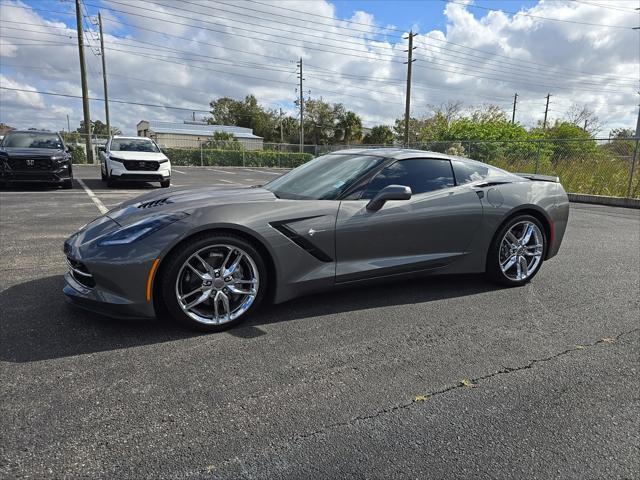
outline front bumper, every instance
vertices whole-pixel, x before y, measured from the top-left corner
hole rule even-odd
[[[0,180],[7,182],[49,183],[62,183],[66,180],[72,178],[69,166],[62,166],[62,167],[50,170],[22,170],[0,169]]]
[[[166,162],[160,164],[158,170],[130,170],[125,168],[124,164],[110,160],[109,163],[109,174],[114,180],[125,181],[138,181],[159,182],[169,180],[171,175],[170,163]]]
[[[69,302],[81,308],[103,315],[115,318],[151,318],[155,317],[155,312],[150,302],[134,302],[129,299],[118,296],[110,292],[102,290],[99,288],[88,288],[78,282],[70,272],[67,272],[64,278],[66,283],[62,291],[66,295]]]
[[[105,215],[95,220],[82,230],[70,237],[64,244],[64,251],[69,269],[65,277],[66,284],[63,291],[72,303],[84,308],[109,316],[120,317],[151,318],[155,316],[153,301],[147,299],[147,284],[153,263],[158,256],[157,249],[141,241],[136,243],[134,248],[130,245],[99,247],[96,240],[102,235],[119,228],[118,224]]]

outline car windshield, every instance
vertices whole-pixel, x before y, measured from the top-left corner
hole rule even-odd
[[[158,148],[152,141],[144,139],[113,139],[111,143],[110,151],[122,151],[145,152],[159,152]]]
[[[60,138],[57,134],[53,133],[27,132],[16,132],[7,134],[2,143],[2,147],[13,148],[24,148],[55,149],[59,150],[64,147]]]
[[[357,154],[329,154],[315,159],[298,167],[281,177],[267,184],[265,188],[271,191],[280,198],[291,199],[336,199],[351,186],[364,174],[379,165],[385,160],[381,157]]]

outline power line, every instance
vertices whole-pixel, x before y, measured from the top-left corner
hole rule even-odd
[[[319,18],[325,18],[346,23],[371,27],[370,24],[368,24],[351,20],[338,19],[334,17],[317,14],[312,14],[308,12],[283,7],[264,3],[260,1],[254,0],[245,0],[245,1],[270,7],[292,12],[297,14],[308,15],[312,15]],[[395,27],[375,27],[375,28],[399,32],[402,36],[402,34],[406,33],[406,30],[394,28]]]
[[[420,46],[429,52],[428,47],[444,50],[444,55],[452,55],[456,58],[473,62],[478,62],[474,59],[479,59],[488,63],[495,62],[506,63],[496,58],[489,58],[471,53],[463,52],[439,45],[430,45],[426,43]],[[539,67],[534,66],[520,65],[507,63],[506,67],[500,67],[507,71],[512,71],[520,73],[524,72],[528,75],[541,76],[546,76],[551,72],[540,73]],[[556,71],[552,72],[555,76],[561,76],[573,79],[582,83],[588,83],[579,78],[575,78],[575,74],[566,73]],[[633,83],[638,83],[638,79],[627,82],[619,80],[605,78],[606,82],[613,81],[623,82],[620,86],[624,84],[629,85]],[[596,76],[602,79],[605,74],[584,74],[591,76]],[[591,84],[600,85],[603,82],[597,83],[590,82]],[[547,68],[558,69],[554,65]],[[436,40],[430,37],[424,37],[434,40]],[[432,53],[438,53],[437,51]]]
[[[618,25],[601,24],[561,19],[546,17],[524,13],[522,11],[518,12],[509,11],[500,9],[499,11],[516,16],[523,16],[543,20],[575,24],[608,28],[623,29],[627,29],[632,30],[634,27]],[[446,3],[451,3],[467,7],[491,11],[497,11],[497,10],[487,7],[450,0],[440,0]]]
[[[206,24],[233,29],[276,38],[291,40],[290,36],[279,35],[270,33],[257,31],[254,29],[241,27],[236,25],[231,26],[227,25],[182,15],[171,12],[170,14],[174,17]],[[329,41],[341,43],[337,45],[315,42],[311,43],[313,44],[331,48],[338,48],[341,50],[345,50],[368,54],[395,58],[395,55],[387,53],[377,53],[343,46],[346,43],[355,43],[344,40],[332,39],[307,33],[306,32],[305,37],[309,37],[320,38]],[[109,10],[159,21],[192,27],[230,35],[239,36],[238,34],[210,29],[197,25],[191,25],[167,20],[129,11],[125,11],[112,8],[102,7],[92,4],[86,4],[98,8],[104,8]],[[245,21],[244,24],[265,28],[282,32],[290,33],[279,28],[253,24]],[[126,3],[115,0],[110,0],[111,4],[123,5],[129,7]],[[266,40],[261,38],[249,37],[254,40]],[[191,12],[202,16],[204,12]],[[148,3],[154,3],[147,0],[139,0]],[[378,59],[375,57],[365,57],[363,58]],[[329,51],[329,53],[339,53],[335,51]],[[189,11],[183,8],[179,9],[183,11]],[[276,43],[280,43],[272,40],[267,40]],[[304,39],[302,43],[307,43]],[[314,47],[306,47],[312,49]]]
[[[217,7],[209,7],[205,5],[187,0],[182,0],[181,3],[189,4],[217,12],[224,12],[241,16],[244,18],[249,18],[261,20],[276,21],[269,19],[265,19],[259,16],[249,15],[245,12],[255,12],[264,15],[264,14],[276,17],[295,20],[299,22],[310,23],[314,25],[321,25],[324,29],[313,28],[306,25],[301,25],[289,23],[280,20],[276,22],[282,25],[286,25],[305,30],[305,32],[309,30],[321,32],[325,34],[330,33],[325,28],[334,28],[351,32],[359,32],[370,35],[386,36],[394,38],[402,38],[401,35],[378,34],[369,30],[359,29],[309,20],[291,16],[284,15],[263,10],[253,9],[243,5],[242,7],[217,0],[216,5],[220,4],[236,8],[241,8],[242,12],[238,12]],[[363,35],[352,35],[338,32],[336,35],[359,39],[363,39]],[[168,4],[160,3],[155,4],[168,7]],[[179,10],[189,11],[181,8]]]
[[[433,45],[423,45],[422,48],[431,53],[446,56],[446,62],[450,64],[456,64],[472,68],[476,71],[480,70],[510,75],[521,75],[526,74],[529,78],[545,80],[550,73],[557,77],[567,77],[569,80],[562,80],[565,82],[569,81],[587,85],[601,86],[609,83],[609,79],[603,77],[603,81],[599,82],[588,81],[581,78],[576,78],[572,75],[559,72],[554,72],[539,73],[541,70],[535,67],[515,66],[508,66],[502,67],[498,65],[491,65],[491,62],[497,62],[500,60],[489,59],[464,52],[448,51],[442,53],[437,51],[429,50],[428,47],[444,49],[445,47]],[[631,82],[624,84],[613,84],[610,86],[623,88],[632,86]],[[487,62],[483,64],[478,64],[476,57]],[[453,55],[453,60],[448,57]],[[426,58],[425,61],[431,61]]]
[[[205,110],[193,108],[179,107],[167,105],[153,104],[120,100],[110,99],[109,102],[114,103],[159,108],[163,108],[176,110],[201,112],[210,113],[209,110]],[[0,89],[30,93],[70,98],[82,99],[83,96],[51,92],[23,89],[10,87],[0,86]],[[104,98],[88,97],[89,100],[94,101],[99,101],[103,102]]]

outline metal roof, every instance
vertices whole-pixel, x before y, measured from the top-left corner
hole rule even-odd
[[[149,130],[155,133],[176,134],[198,136],[211,136],[216,132],[224,132],[233,134],[237,138],[246,138],[261,139],[263,138],[253,134],[252,129],[243,127],[220,125],[216,125],[202,124],[193,122],[185,123],[177,122],[149,121]]]

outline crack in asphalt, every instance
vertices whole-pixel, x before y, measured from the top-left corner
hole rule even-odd
[[[549,362],[561,357],[577,351],[588,349],[604,343],[614,343],[623,337],[640,331],[640,327],[629,330],[612,337],[604,337],[591,343],[578,345],[550,356],[531,360],[527,364],[516,367],[504,367],[497,371],[477,377],[465,380],[441,389],[423,394],[426,400],[442,395],[454,390],[471,388],[483,381],[494,377],[533,368],[537,364]],[[417,403],[428,403],[420,399],[407,402],[382,409],[368,415],[363,415],[354,417],[347,421],[333,423],[322,428],[305,434],[293,436],[292,440],[304,440],[324,433],[333,429],[372,419],[400,410],[409,408]]]

